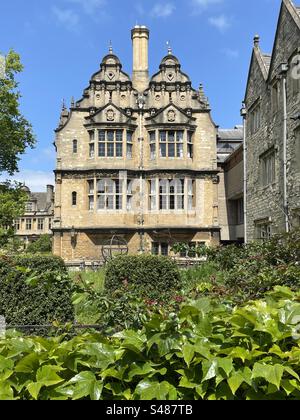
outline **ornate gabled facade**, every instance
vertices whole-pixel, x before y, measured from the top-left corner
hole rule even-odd
[[[275,40],[272,55],[261,52],[259,36],[255,37],[245,98],[246,150],[247,186],[247,236],[249,241],[257,239],[266,239],[275,233],[287,231],[300,224],[300,117],[299,113],[300,103],[300,8],[295,6],[291,0],[283,0],[281,7]]]
[[[218,174],[216,138],[218,130],[211,117],[209,104],[202,87],[195,91],[188,76],[182,72],[180,63],[170,49],[160,64],[159,72],[149,79],[148,54],[149,30],[143,26],[137,26],[132,30],[133,52],[133,79],[123,72],[120,60],[110,48],[109,54],[104,57],[98,72],[93,75],[88,88],[84,90],[83,98],[77,102],[73,101],[69,111],[64,105],[55,139],[57,154],[54,235],[54,253],[61,256],[68,262],[101,260],[101,249],[115,234],[127,243],[130,253],[139,253],[169,254],[172,244],[179,242],[215,244],[219,243],[220,235],[218,212]]]

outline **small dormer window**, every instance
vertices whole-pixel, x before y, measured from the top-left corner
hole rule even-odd
[[[77,140],[73,140],[73,154],[77,154],[78,152],[78,142]]]
[[[27,202],[25,208],[26,212],[33,212],[33,203],[31,202]]]

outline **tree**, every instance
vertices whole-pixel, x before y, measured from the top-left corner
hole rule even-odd
[[[20,155],[24,154],[27,147],[33,148],[35,141],[31,125],[20,112],[19,103],[21,95],[18,89],[18,83],[15,79],[16,74],[22,72],[23,68],[20,60],[20,56],[11,49],[5,59],[5,70],[4,77],[0,77],[0,172],[7,172],[11,175],[18,171],[18,164],[20,159]]]
[[[28,198],[28,197],[21,184],[17,183],[13,184],[9,182],[4,183],[0,184],[0,247],[7,245],[9,240],[13,236],[15,232],[14,227],[14,223],[15,219],[19,218],[24,212],[25,208],[25,204]]]
[[[39,253],[51,253],[52,249],[52,240],[51,236],[46,234],[47,235],[42,235],[38,240],[34,242],[29,245],[26,251],[28,253],[34,254]]]

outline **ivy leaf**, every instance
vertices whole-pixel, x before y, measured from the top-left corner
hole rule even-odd
[[[203,378],[202,382],[203,382],[207,381],[216,377],[218,373],[218,364],[217,360],[212,360],[214,361],[203,361],[202,365],[203,373]]]
[[[2,356],[0,356],[0,372],[3,372],[8,369],[12,369],[13,368],[14,364],[13,360],[6,358]]]
[[[273,366],[256,363],[254,366],[252,374],[252,379],[258,378],[262,378],[266,380],[267,382],[272,384],[275,385],[278,390],[280,389],[281,380],[284,372],[284,367],[278,364]]]
[[[134,363],[131,367],[129,373],[128,372],[128,377],[129,381],[133,381],[131,380],[136,376],[146,376],[151,373],[156,373],[156,370],[152,367],[150,363],[148,363],[142,364],[144,365]]]
[[[234,369],[233,364],[233,360],[230,358],[218,358],[217,361],[218,367],[222,369],[224,369],[223,370],[227,376],[228,378],[229,376],[233,370]]]
[[[244,378],[242,374],[239,372],[235,372],[228,380],[228,384],[230,388],[232,393],[235,395],[237,391],[243,383],[244,382]]]
[[[42,386],[46,386],[47,387],[59,384],[59,383],[63,382],[63,379],[57,375],[57,373],[65,369],[62,368],[57,366],[47,365],[42,367],[37,371],[36,378],[37,382]]]
[[[26,388],[30,394],[34,399],[35,400],[37,400],[39,396],[40,392],[40,391],[43,386],[41,383],[35,382],[31,382],[33,383],[28,384]]]
[[[189,344],[185,344],[183,347],[182,352],[184,359],[184,360],[188,367],[190,367],[190,364],[193,359],[195,354],[195,350],[194,346],[193,346]]]
[[[135,393],[139,396],[141,400],[151,401],[152,400],[169,400],[174,398],[176,392],[177,397],[177,391],[172,385],[165,381],[161,383],[156,381],[142,380],[136,388]]]
[[[66,387],[61,387],[58,392],[64,395],[68,395],[73,400],[79,400],[85,397],[89,396],[91,400],[100,400],[102,395],[103,389],[103,383],[97,380],[94,373],[86,371],[79,374],[72,378],[68,383]]]
[[[6,382],[0,382],[0,399],[1,401],[10,400],[14,400],[14,395],[13,390],[10,384]]]
[[[18,363],[15,368],[16,373],[32,373],[36,372],[39,367],[40,363],[39,356],[35,353],[31,353],[23,358]]]

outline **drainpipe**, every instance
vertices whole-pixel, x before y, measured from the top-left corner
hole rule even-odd
[[[144,164],[144,143],[143,132],[144,108],[146,103],[145,99],[143,95],[139,95],[138,99],[139,115],[139,131],[140,153],[140,168],[139,166],[140,174],[140,219],[139,223],[142,229],[144,225],[144,182],[143,178]],[[141,229],[140,236],[140,254],[144,254],[145,250],[144,245],[144,233]]]
[[[243,176],[244,186],[244,240],[246,246],[248,243],[248,213],[247,208],[248,204],[247,195],[248,190],[247,192],[248,187],[247,182],[247,111],[245,103],[242,103],[241,115],[243,118],[243,158],[244,166],[243,164],[244,172]]]
[[[289,233],[290,229],[289,222],[289,216],[288,197],[287,174],[287,78],[286,74],[288,70],[288,64],[282,64],[281,67],[282,82],[283,90],[282,88],[283,100],[283,157],[284,181],[283,189],[284,201],[285,227],[286,233]]]

